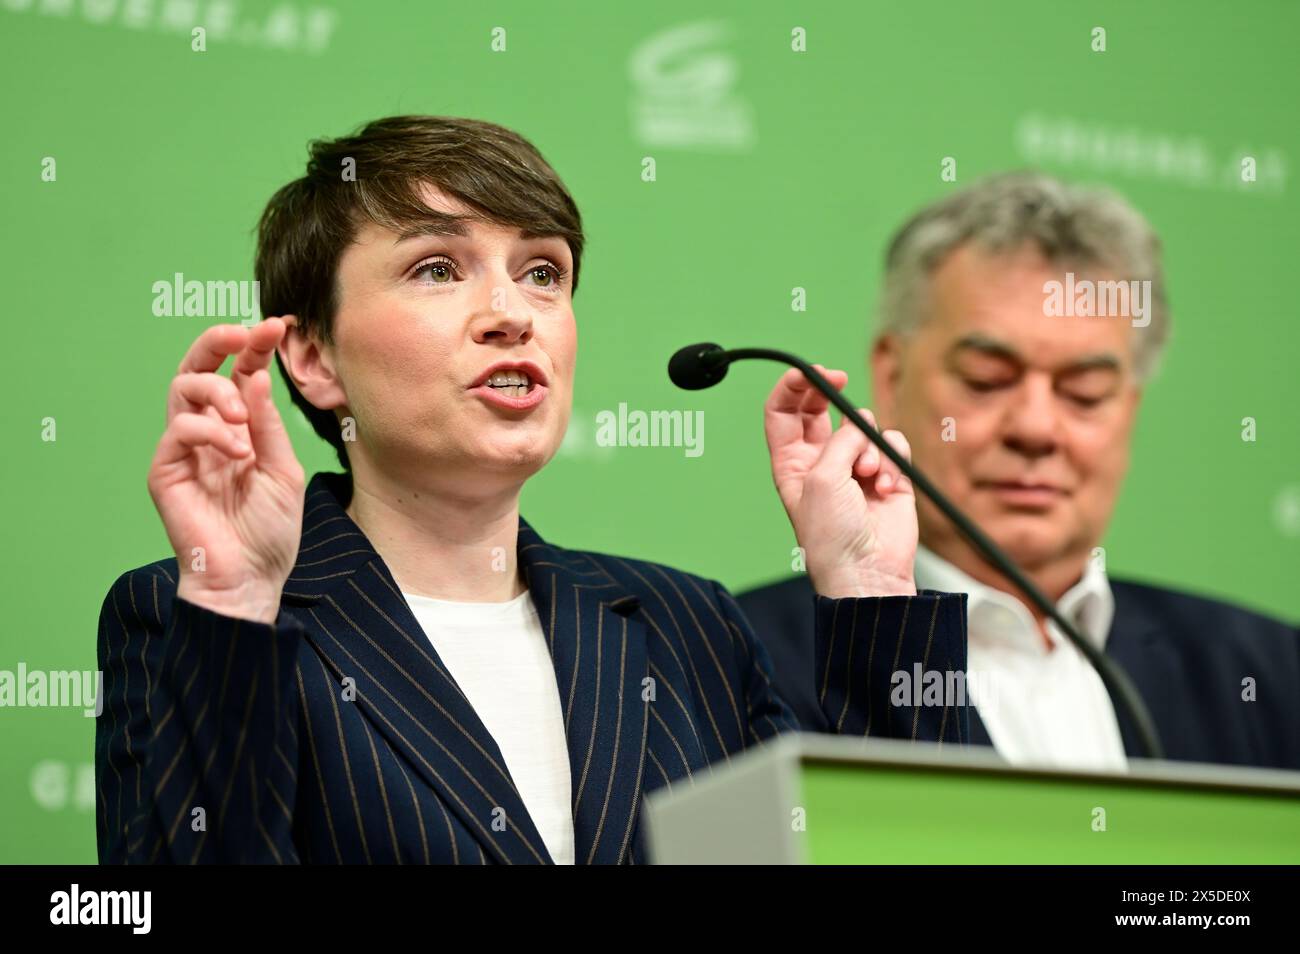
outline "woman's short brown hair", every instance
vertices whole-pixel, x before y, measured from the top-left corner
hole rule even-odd
[[[495,124],[471,119],[429,116],[399,116],[372,121],[351,136],[310,142],[306,174],[277,190],[259,220],[255,268],[263,316],[296,315],[302,332],[331,344],[333,320],[338,306],[336,276],[340,256],[368,221],[400,233],[414,225],[452,228],[456,219],[428,208],[419,192],[426,183],[474,208],[488,222],[520,228],[526,236],[555,235],[567,240],[573,255],[573,289],[576,293],[584,237],[579,209],[559,177],[534,146],[519,134]],[[281,363],[280,369],[295,405],[305,414],[318,434],[334,446],[344,469],[350,467],[335,412],[315,408],[297,390]]]

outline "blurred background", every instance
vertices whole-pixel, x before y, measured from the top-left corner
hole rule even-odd
[[[121,572],[170,554],[144,483],[163,423],[165,391],[183,352],[205,325],[236,318],[155,315],[156,281],[252,281],[253,226],[272,191],[302,173],[309,139],[340,135],[384,114],[427,113],[479,117],[517,129],[535,143],[568,184],[583,212],[590,242],[576,299],[581,349],[573,421],[562,453],[525,490],[523,514],[552,543],[652,559],[721,580],[733,591],[790,574],[794,540],[768,475],[760,407],[781,369],[756,362],[735,367],[724,387],[694,394],[674,389],[664,371],[670,353],[691,341],[784,348],[848,372],[855,404],[869,403],[865,362],[886,239],[917,207],[984,175],[1024,166],[1119,189],[1164,237],[1173,340],[1142,407],[1130,476],[1104,548],[1109,572],[1229,599],[1291,620],[1300,615],[1300,433],[1296,281],[1300,212],[1293,172],[1300,145],[1295,48],[1300,6],[1292,2],[936,3],[500,3],[443,7],[414,2],[165,0],[0,0],[2,275],[8,304],[1,380],[6,504],[0,671],[94,671],[97,619],[107,589]],[[81,708],[0,707],[0,862],[94,862],[94,723]],[[703,454],[676,447],[602,447],[597,441],[597,414],[627,410],[704,410]],[[307,474],[339,465],[291,404],[277,375],[276,394]],[[1243,418],[1255,419],[1256,441],[1242,440]],[[1255,159],[1255,181],[1241,180],[1244,157]],[[955,160],[956,182],[940,178],[945,159]]]

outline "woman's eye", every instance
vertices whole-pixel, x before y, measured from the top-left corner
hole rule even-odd
[[[1002,382],[974,379],[966,379],[966,386],[977,393],[987,393],[997,389],[1002,386]]]
[[[556,283],[556,277],[553,271],[547,266],[539,266],[530,270],[529,277],[534,285],[540,287],[550,287]]]
[[[423,283],[430,284],[445,284],[451,282],[454,277],[454,267],[450,262],[441,260],[435,260],[419,264],[412,275],[417,278],[427,273],[428,277]]]

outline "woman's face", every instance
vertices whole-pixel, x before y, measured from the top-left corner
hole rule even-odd
[[[502,490],[536,473],[556,453],[569,421],[577,343],[572,301],[572,252],[561,236],[522,238],[519,229],[469,219],[462,235],[420,234],[406,237],[370,223],[342,255],[338,271],[339,309],[335,317],[334,340],[322,359],[333,364],[345,415],[356,419],[356,443],[347,446],[358,476],[370,467],[402,485],[473,496]],[[423,194],[429,207],[452,214],[473,214],[464,204],[429,186]],[[489,370],[504,367],[508,377],[485,379]]]

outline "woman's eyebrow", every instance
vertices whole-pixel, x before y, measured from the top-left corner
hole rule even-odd
[[[399,232],[393,244],[398,244],[416,238],[432,235],[447,235],[464,236],[468,235],[468,228],[466,222],[469,217],[457,216],[443,216],[437,218],[431,217],[406,224]]]
[[[524,240],[531,240],[536,239],[543,240],[552,239],[567,242],[567,239],[559,233],[555,232],[540,232],[521,229],[519,237]]]
[[[466,223],[472,221],[480,221],[475,216],[465,216],[450,216],[432,217],[407,223],[397,234],[397,238],[393,241],[395,246],[410,240],[431,235],[465,237],[470,233]],[[521,230],[519,236],[520,240],[529,241],[536,240],[561,242],[567,247],[568,241],[563,235],[553,232],[537,232]]]

